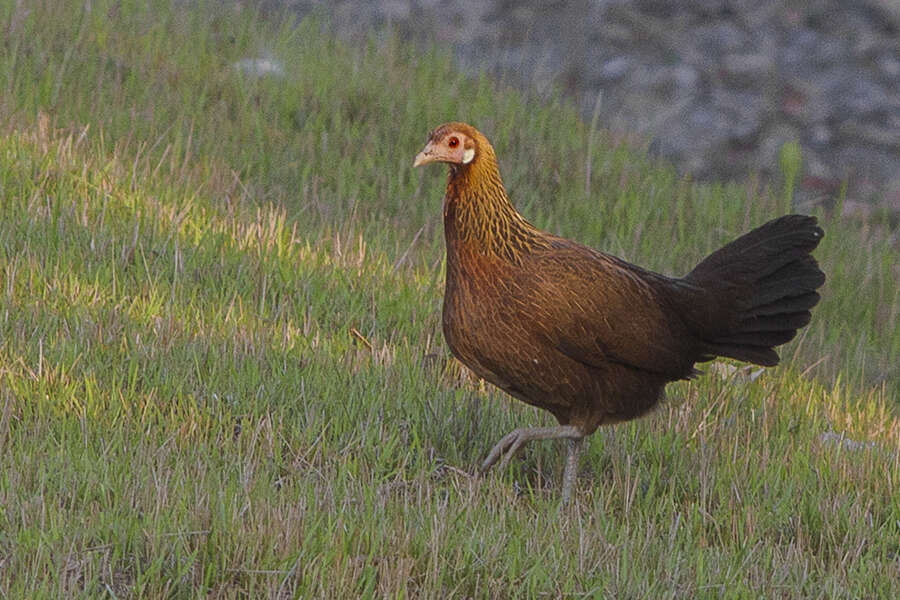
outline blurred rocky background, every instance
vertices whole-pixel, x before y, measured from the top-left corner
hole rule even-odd
[[[452,50],[463,67],[474,72],[484,69],[541,93],[558,88],[580,105],[589,120],[596,110],[600,125],[672,162],[682,172],[703,180],[740,180],[749,176],[778,177],[778,151],[788,141],[800,143],[805,169],[794,198],[800,206],[832,202],[846,183],[845,211],[865,214],[878,209],[900,217],[900,0],[628,0],[516,1],[508,0],[391,0],[318,2],[311,0],[258,0],[266,8],[287,8],[300,14],[323,14],[340,35],[352,37],[390,29],[421,44],[437,43]]]

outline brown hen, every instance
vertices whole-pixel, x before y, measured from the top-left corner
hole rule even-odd
[[[433,130],[413,166],[436,162],[449,163],[449,176],[443,206],[447,259],[442,331],[453,354],[473,372],[522,401],[553,413],[560,425],[556,427],[515,429],[494,447],[481,468],[486,471],[502,457],[501,467],[527,442],[538,439],[568,439],[568,453],[563,479],[563,502],[571,498],[581,440],[602,425],[630,420],[645,414],[660,401],[666,383],[696,375],[694,364],[722,356],[771,367],[780,360],[774,348],[792,339],[807,322],[825,277],[810,254],[824,237],[813,216],[787,215],[760,226],[713,253],[683,278],[670,278],[641,268],[578,243],[540,231],[524,219],[513,207],[503,186],[493,148],[484,135],[466,123],[448,123]]]

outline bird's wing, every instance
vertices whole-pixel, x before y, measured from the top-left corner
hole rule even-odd
[[[693,363],[698,360],[696,341],[679,316],[677,306],[683,303],[685,295],[700,294],[681,280],[672,279],[647,271],[616,258],[575,243],[562,240],[558,247],[543,254],[534,254],[531,259],[542,263],[534,266],[543,274],[537,286],[535,300],[541,304],[540,313],[546,315],[539,325],[548,342],[564,355],[589,366],[599,367],[609,363],[615,363],[676,379],[689,377],[694,374]]]

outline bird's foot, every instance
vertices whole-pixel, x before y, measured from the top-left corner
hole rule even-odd
[[[485,472],[500,460],[500,468],[506,467],[511,459],[521,450],[524,445],[531,441],[545,439],[579,439],[584,436],[579,429],[569,424],[555,427],[531,428],[520,428],[514,430],[502,438],[493,448],[481,466],[481,471]]]
[[[491,468],[502,457],[501,467],[505,467],[509,461],[526,443],[532,439],[527,436],[528,429],[515,429],[500,440],[493,448],[481,466],[481,472],[485,472]]]

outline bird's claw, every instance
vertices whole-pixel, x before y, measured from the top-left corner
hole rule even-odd
[[[500,440],[493,448],[481,466],[482,474],[488,470],[502,458],[500,465],[501,468],[505,468],[511,459],[524,445],[530,438],[524,433],[528,430],[520,429],[515,429]]]

